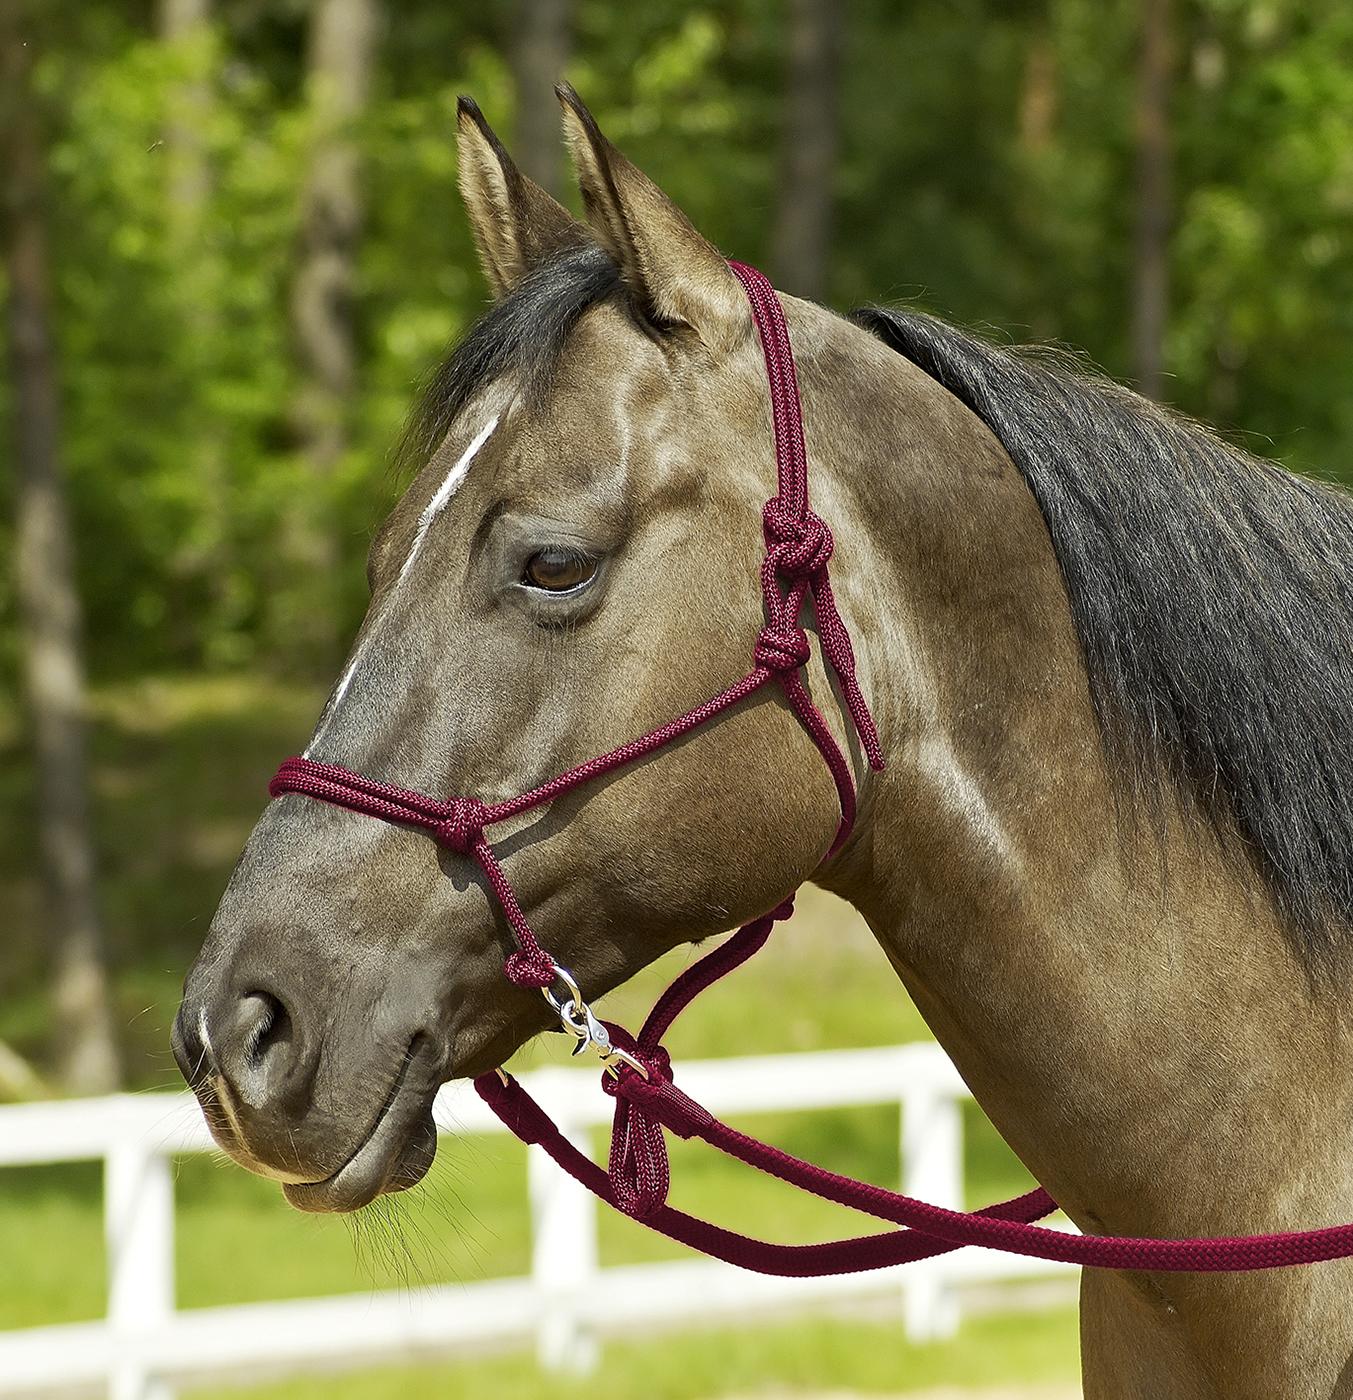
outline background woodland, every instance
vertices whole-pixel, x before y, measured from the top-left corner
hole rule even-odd
[[[1069,342],[1106,369],[1291,466],[1353,481],[1353,7],[1338,0],[652,0],[638,5],[575,0],[0,0],[0,283],[8,356],[0,403],[0,1094],[168,1082],[164,1037],[177,989],[274,764],[306,731],[364,605],[364,546],[390,500],[389,453],[418,382],[485,303],[455,184],[455,95],[473,93],[528,171],[569,199],[552,82],[567,74],[613,136],[726,252],[764,266],[783,288],[840,306],[904,298],[1009,339]]]

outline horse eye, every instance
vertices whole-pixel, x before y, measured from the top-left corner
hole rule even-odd
[[[529,558],[524,568],[522,582],[529,587],[551,593],[564,593],[580,587],[589,581],[596,573],[597,561],[577,551],[554,548],[539,551]]]

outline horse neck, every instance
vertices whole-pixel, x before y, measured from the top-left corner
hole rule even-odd
[[[861,909],[933,1029],[1007,1139],[1082,1227],[1116,1233],[1222,1233],[1326,1222],[1348,1205],[1344,1167],[1332,1165],[1347,1148],[1348,1038],[1332,999],[1312,992],[1261,882],[1223,852],[1211,828],[1174,810],[1140,821],[1115,800],[1062,579],[1037,505],[1005,452],[979,419],[913,365],[854,331],[809,320],[798,328],[810,411],[810,449],[842,546],[837,592],[860,645],[863,678],[888,741],[890,767],[867,786],[858,836],[823,878]],[[1293,1185],[1293,1147],[1307,1158],[1303,1184]],[[842,345],[848,335],[853,374],[841,374]]]

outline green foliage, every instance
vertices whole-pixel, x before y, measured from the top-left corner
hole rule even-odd
[[[506,60],[512,6],[402,6],[388,14],[374,96],[356,132],[367,198],[356,311],[361,370],[347,455],[330,479],[316,479],[297,450],[298,375],[287,316],[313,125],[303,74],[307,4],[220,0],[212,31],[171,46],[155,35],[151,7],[97,2],[69,9],[40,69],[55,129],[53,193],[66,434],[95,671],[111,675],[153,666],[271,664],[287,654],[274,619],[305,615],[309,584],[287,550],[283,521],[296,502],[334,523],[344,551],[341,634],[361,615],[363,543],[389,500],[385,461],[417,382],[484,301],[454,186],[454,98],[467,89],[509,134],[515,102]],[[930,0],[911,6],[855,0],[846,25],[834,289],[841,302],[915,295],[956,318],[1080,345],[1111,371],[1125,375],[1132,210],[1132,72],[1138,19],[1134,0]],[[1185,0],[1175,9],[1175,228],[1169,358],[1175,400],[1297,463],[1336,472],[1352,460],[1353,404],[1342,375],[1353,344],[1353,10],[1290,0]],[[785,38],[783,0],[664,1],[634,8],[579,0],[571,73],[609,130],[727,250],[757,259],[767,249],[775,206]],[[206,171],[202,201],[186,228],[172,201],[173,127],[186,113]]]
[[[1180,219],[1175,251],[1182,313],[1172,325],[1170,360],[1179,377],[1179,397],[1199,412],[1258,436],[1257,449],[1353,481],[1353,454],[1348,451],[1353,415],[1346,374],[1353,327],[1353,14],[1343,6],[1207,0],[1194,14],[1188,106],[1181,111]]]

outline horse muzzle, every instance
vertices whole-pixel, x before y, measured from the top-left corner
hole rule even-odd
[[[437,1149],[431,1106],[446,1069],[438,1037],[427,1027],[403,1024],[386,986],[366,997],[351,983],[338,998],[315,1000],[248,976],[238,959],[232,967],[198,965],[189,977],[172,1036],[174,1054],[219,1147],[244,1168],[281,1183],[291,1205],[310,1212],[355,1210],[384,1193],[407,1189],[425,1176]],[[327,1003],[336,1013],[307,1019],[302,1009]]]

